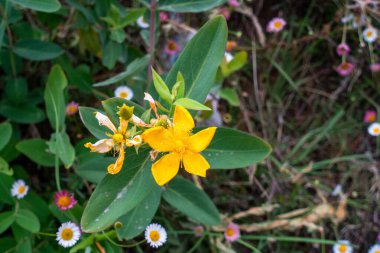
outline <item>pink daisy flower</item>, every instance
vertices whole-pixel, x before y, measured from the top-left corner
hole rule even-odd
[[[178,53],[180,50],[180,48],[176,41],[172,40],[168,40],[165,46],[164,51],[167,54],[171,56],[178,54]]]
[[[371,123],[376,121],[377,115],[376,111],[371,110],[367,110],[364,115],[363,120],[366,123]]]
[[[228,5],[232,7],[239,7],[240,5],[240,3],[236,0],[228,0]]]
[[[204,227],[202,226],[195,226],[193,230],[195,237],[199,237],[203,235],[204,229]]]
[[[77,202],[74,197],[73,194],[69,194],[68,191],[64,190],[63,190],[59,192],[55,192],[54,197],[54,202],[57,207],[62,211],[68,210],[74,207],[74,206]]]
[[[342,43],[338,45],[336,49],[336,53],[340,56],[344,56],[348,55],[350,51],[350,48],[346,43]]]
[[[352,63],[346,62],[341,63],[337,68],[336,66],[336,71],[337,71],[339,75],[343,76],[347,76],[351,74],[352,73],[354,69],[354,65]]]
[[[161,12],[160,11],[159,16],[161,22],[165,22],[168,21],[169,17],[167,13],[165,12]]]
[[[272,33],[276,33],[282,31],[287,23],[286,22],[285,20],[279,17],[278,17],[271,19],[267,26],[266,31]]]
[[[380,63],[374,63],[370,65],[370,70],[373,72],[380,72]]]
[[[228,224],[224,233],[225,239],[230,242],[232,242],[238,240],[240,237],[240,231],[238,225],[234,223],[229,223],[231,224]]]
[[[66,115],[71,116],[78,112],[78,108],[79,104],[73,101],[71,102],[68,104],[67,103],[66,110]]]

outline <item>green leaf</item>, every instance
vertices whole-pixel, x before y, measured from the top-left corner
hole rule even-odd
[[[7,230],[13,223],[15,221],[15,217],[13,212],[9,211],[0,214],[0,234]]]
[[[203,12],[214,8],[226,2],[226,0],[160,0],[159,5],[159,10],[173,12],[181,13],[182,12],[192,12],[194,13],[199,12]]]
[[[198,32],[186,46],[166,78],[166,84],[168,84],[170,89],[175,84],[178,72],[181,72],[184,78],[186,86],[185,95],[187,97],[203,103],[213,83],[217,70],[222,59],[223,59],[227,37],[227,27],[225,19],[219,16],[206,23]]]
[[[143,57],[135,60],[129,64],[124,72],[119,73],[119,74],[108,79],[104,81],[93,84],[94,88],[95,87],[107,86],[123,80],[132,76],[147,66],[149,61],[149,55],[147,55]]]
[[[114,98],[113,98],[102,101],[102,105],[107,115],[114,124],[115,126],[119,126],[119,115],[117,114],[119,110],[118,107],[121,107],[124,103],[128,106],[134,106],[134,112],[132,113],[138,116],[142,115],[145,111],[145,109],[139,105],[131,101],[117,97],[116,97]]]
[[[164,200],[177,209],[194,220],[206,225],[216,225],[220,223],[220,215],[217,209],[211,199],[207,196],[205,192],[196,187],[193,183],[179,176],[178,176],[168,183],[168,187],[163,193]]]
[[[0,124],[0,151],[5,147],[10,140],[12,135],[12,127],[10,123],[6,122]]]
[[[247,52],[243,51],[240,52],[234,55],[232,60],[228,63],[228,68],[230,72],[231,73],[236,71],[240,69],[246,64],[247,60]]]
[[[1,198],[0,199],[0,203],[4,203],[11,204],[14,202],[14,198],[11,195],[11,188],[14,181],[15,180],[11,177],[7,175],[3,174],[0,173],[0,194]]]
[[[107,174],[97,187],[91,196],[82,216],[81,225],[83,231],[89,233],[96,232],[104,230],[113,224],[117,218],[128,212],[138,205],[146,196],[152,192],[155,183],[151,173],[151,163],[147,150],[140,150],[138,156],[133,149],[127,149],[125,161],[123,168],[120,173],[115,175]]]
[[[117,43],[113,41],[108,41],[103,50],[102,59],[102,64],[108,68],[108,69],[112,69],[115,65],[117,61],[122,53],[122,48],[121,44]]]
[[[184,107],[188,109],[195,110],[207,110],[205,111],[212,110],[210,108],[194,100],[187,98],[179,98],[181,99],[177,99],[174,103],[174,105],[179,105]]]
[[[7,80],[6,79],[5,93],[5,97],[7,98],[12,98],[7,100],[13,105],[18,105],[26,102],[27,98],[28,91],[28,87],[27,82],[25,78],[12,78]]]
[[[28,8],[34,10],[43,12],[47,12],[49,13],[58,11],[61,7],[61,5],[58,0],[11,0],[12,3],[18,4],[26,8]]]
[[[47,152],[48,148],[47,142],[45,140],[41,139],[30,139],[28,140],[24,140],[20,142],[16,145],[16,149],[18,150],[25,155],[34,162],[43,166],[50,167],[54,167],[55,161],[55,156],[52,154]]]
[[[130,9],[126,10],[128,11],[126,16],[122,18],[121,22],[114,28],[123,28],[128,25],[135,22],[139,17],[143,15],[146,10],[145,8],[140,8],[138,9]]]
[[[102,125],[101,124],[100,126],[98,121],[95,117],[95,112],[99,112],[104,114],[104,112],[88,107],[79,107],[80,118],[88,130],[98,139],[104,139],[109,138],[105,133],[111,131],[106,127]]]
[[[76,173],[83,178],[89,181],[94,183],[98,183],[104,178],[106,174],[106,169],[104,168],[107,168],[109,164],[114,163],[116,158],[112,157],[106,157],[100,154],[96,153],[86,153],[88,154],[83,154],[77,157],[78,161],[78,165],[75,168]]]
[[[54,65],[49,74],[45,91],[44,95],[46,107],[47,114],[51,125],[55,130],[59,130],[63,129],[65,118],[65,108],[64,95],[63,91],[67,85],[67,80],[65,75],[62,69],[59,65]]]
[[[218,128],[209,146],[202,153],[210,165],[212,169],[233,169],[246,167],[255,163],[260,162],[264,159],[271,153],[271,149],[270,145],[260,138],[237,130],[225,128]]]
[[[235,106],[239,106],[240,104],[240,100],[237,93],[235,89],[231,88],[224,88],[220,90],[219,94],[221,98],[227,100],[230,105]]]
[[[115,29],[111,30],[111,32],[110,39],[118,43],[123,43],[126,37],[126,35],[123,29],[119,28],[121,29]],[[104,52],[104,56],[106,56],[106,52]]]
[[[0,104],[0,114],[12,121],[17,123],[28,124],[33,124],[38,123],[44,120],[45,118],[45,112],[40,109],[36,107],[27,104],[17,105],[18,106],[7,104],[9,103],[4,103]]]
[[[49,60],[56,58],[62,54],[63,50],[57,45],[51,42],[48,42],[36,40],[20,40],[14,45],[13,52],[19,56],[27,59],[30,60],[38,61]]]
[[[56,134],[52,134],[51,139],[48,143],[49,147],[51,153],[57,154],[64,165],[66,169],[67,168],[71,167],[74,161],[75,157],[75,150],[73,146],[71,145],[69,137],[65,132],[61,132]]]
[[[13,171],[9,166],[8,162],[1,157],[0,158],[0,173],[2,173],[6,175],[12,176],[13,175]]]
[[[118,220],[122,225],[119,229],[116,229],[117,234],[118,232],[119,237],[124,238],[128,240],[133,238],[137,236],[144,231],[146,227],[150,224],[159,206],[161,198],[161,194],[162,192],[159,186],[155,184],[152,193],[150,194],[132,210],[125,215],[120,217]]]
[[[170,91],[168,87],[162,79],[152,67],[152,70],[153,80],[154,86],[159,96],[170,104],[172,104],[172,100]]]
[[[15,253],[32,253],[32,243],[30,239],[31,238],[25,237],[27,238],[24,238],[20,241],[19,241],[15,251]]]
[[[19,209],[16,214],[16,223],[23,228],[33,233],[36,233],[40,231],[40,223],[36,215],[30,211],[25,209]]]

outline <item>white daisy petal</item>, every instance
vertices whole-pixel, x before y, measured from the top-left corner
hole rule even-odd
[[[139,27],[144,29],[149,27],[149,23],[146,22],[143,16],[141,16],[141,17],[136,20],[138,21],[136,21]]]
[[[75,245],[80,238],[81,234],[80,228],[74,223],[72,222],[64,222],[59,228],[58,232],[56,234],[57,236],[56,240],[58,241],[58,244],[66,248]]]
[[[127,100],[131,100],[132,99],[134,94],[132,89],[126,86],[119,86],[119,87],[115,89],[114,93],[116,97],[119,97]]]
[[[166,231],[161,225],[154,223],[152,223],[146,228],[145,233],[145,238],[151,247],[156,248],[160,247],[161,246],[165,243],[167,239],[167,235]]]
[[[370,135],[373,136],[379,136],[380,134],[380,123],[376,122],[375,122],[370,125],[369,126],[367,130]]]
[[[225,52],[224,56],[227,62],[228,63],[232,61],[234,57],[233,56],[231,53]]]
[[[29,186],[26,185],[24,180],[20,179],[13,183],[11,190],[11,194],[12,196],[18,198],[16,199],[21,199],[25,197],[29,189]]]
[[[379,253],[380,251],[380,244],[376,244],[374,245],[369,249],[368,253]]]

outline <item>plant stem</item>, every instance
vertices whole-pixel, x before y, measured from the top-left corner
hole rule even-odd
[[[238,240],[237,241],[237,242],[246,247],[252,250],[252,252],[258,253],[262,253],[262,252],[248,243],[240,239]]]
[[[150,11],[150,24],[149,29],[150,27],[149,36],[149,49],[150,59],[148,69],[148,79],[147,90],[148,92],[152,79],[152,72],[151,68],[153,67],[154,61],[155,41],[155,16],[156,4],[156,0],[152,0],[151,2]]]

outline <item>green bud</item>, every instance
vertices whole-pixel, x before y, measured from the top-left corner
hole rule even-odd
[[[119,108],[119,112],[117,114],[124,120],[129,120],[133,115],[134,108],[133,106],[131,107],[124,104],[120,107]]]

